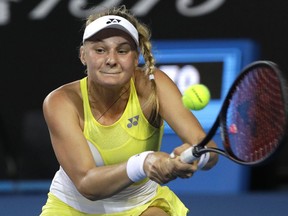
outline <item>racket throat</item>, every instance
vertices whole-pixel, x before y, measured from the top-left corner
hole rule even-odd
[[[199,146],[194,146],[192,150],[192,152],[193,156],[199,158],[201,156],[201,152],[204,152],[200,150],[205,149],[205,147]]]

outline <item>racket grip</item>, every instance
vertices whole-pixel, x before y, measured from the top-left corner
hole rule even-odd
[[[194,161],[199,159],[199,157],[193,155],[193,149],[194,147],[192,146],[190,147],[183,152],[182,152],[180,156],[180,160],[185,163],[192,163]]]

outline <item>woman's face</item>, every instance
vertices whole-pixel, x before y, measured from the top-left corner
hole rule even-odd
[[[105,29],[96,34],[87,41],[84,44],[81,48],[80,53],[80,57],[82,62],[87,65],[87,69],[88,77],[92,82],[108,87],[121,86],[128,82],[133,75],[136,68],[138,64],[138,54],[136,45],[132,38],[125,32],[120,30],[110,28],[112,29]]]

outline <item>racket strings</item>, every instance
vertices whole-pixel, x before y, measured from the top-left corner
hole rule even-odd
[[[225,138],[230,145],[231,153],[240,160],[249,162],[262,160],[270,155],[278,147],[279,139],[283,135],[286,122],[285,100],[284,102],[280,81],[276,73],[271,69],[267,67],[263,67],[247,72],[238,83],[237,87],[232,94],[227,110],[226,119],[226,127]]]

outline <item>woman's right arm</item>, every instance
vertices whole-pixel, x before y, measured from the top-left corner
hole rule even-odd
[[[97,167],[94,160],[89,147],[83,133],[80,121],[79,113],[79,109],[77,109],[77,100],[80,101],[75,92],[61,88],[49,94],[45,99],[43,105],[43,109],[44,115],[49,131],[53,148],[58,161],[67,174],[73,182],[80,193],[87,198],[91,200],[96,200],[109,197],[122,190],[133,183],[127,176],[126,167],[126,163],[127,162],[115,165]]]

